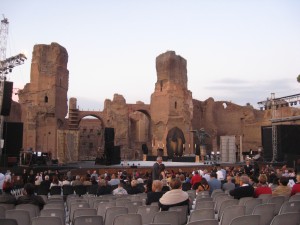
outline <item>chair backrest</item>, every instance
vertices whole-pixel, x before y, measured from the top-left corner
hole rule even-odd
[[[91,208],[93,208],[97,209],[98,208],[98,204],[104,202],[109,202],[109,200],[107,199],[103,199],[93,198],[95,199],[91,198],[93,199],[89,199],[89,203]]]
[[[266,204],[262,204],[255,206],[255,207],[252,213],[254,215],[261,215],[260,221],[260,225],[269,225],[273,218],[274,218],[275,204],[273,203],[264,203]]]
[[[70,185],[63,185],[62,188],[64,197],[65,196],[66,196],[74,194],[74,186]]]
[[[297,194],[290,197],[289,200],[290,201],[300,201],[300,193],[298,194],[297,192]]]
[[[40,214],[40,210],[38,206],[37,205],[29,204],[19,204],[21,205],[16,205],[16,209],[20,209],[28,211],[30,215],[30,219],[36,217]]]
[[[268,203],[269,199],[273,198],[272,197],[272,194],[260,194],[258,198],[261,199],[262,199],[262,203],[265,204],[263,203]]]
[[[47,196],[49,192],[49,187],[47,186],[42,185],[38,185],[37,189],[36,190],[37,195],[46,195]]]
[[[209,196],[205,197],[201,196],[197,196],[196,201],[197,202],[201,201],[199,202],[208,201],[214,201],[212,200],[214,199]]]
[[[179,217],[179,224],[181,225],[186,224],[187,220],[188,210],[188,206],[186,205],[182,205],[184,206],[178,206],[170,207],[168,211],[174,211],[178,213]]]
[[[97,183],[96,185],[91,185],[87,186],[87,188],[86,192],[89,194],[93,195],[97,195],[98,187]]]
[[[250,199],[244,203],[244,204],[246,208],[246,215],[250,215],[252,214],[255,207],[256,206],[262,204],[262,199],[254,198],[252,199]]]
[[[157,212],[153,219],[153,223],[169,223],[173,225],[180,225],[179,222],[179,216],[177,212],[175,211],[160,211],[162,212]]]
[[[116,216],[124,214],[127,214],[128,213],[128,209],[126,207],[122,207],[114,206],[116,207],[111,207],[106,209],[105,217],[104,222],[105,225],[112,225],[114,220]]]
[[[270,225],[281,225],[285,224],[292,225],[299,225],[300,217],[300,213],[286,213],[284,214],[276,215],[273,219]]]
[[[244,198],[240,198],[239,201],[238,205],[244,205],[246,201],[250,200],[251,199],[255,199],[252,197],[242,197]]]
[[[225,208],[230,207],[228,206],[238,205],[239,201],[240,200],[234,199],[229,199],[222,201],[218,214],[218,219],[220,220],[222,213],[223,213]]]
[[[214,209],[215,207],[215,202],[211,201],[206,201],[202,202],[196,202],[195,209],[195,210],[199,209],[210,208]]]
[[[230,224],[231,220],[234,218],[245,215],[245,210],[246,212],[245,206],[236,205],[228,207],[224,210],[222,215],[221,216],[220,225],[226,225]]]
[[[0,218],[0,224],[3,225],[18,225],[17,220],[14,219]]]
[[[31,223],[31,225],[46,225],[44,224],[51,225],[64,225],[59,217],[34,217],[36,218],[32,218]]]
[[[186,225],[217,225],[219,224],[217,219],[204,219],[206,220],[202,220],[191,222],[190,222]]]
[[[75,218],[79,216],[96,216],[97,214],[97,210],[93,208],[79,208],[75,210],[73,214],[73,218],[72,220],[73,222]]]
[[[76,185],[75,187],[74,185],[74,190],[77,195],[81,196],[85,194],[86,194],[87,190],[87,186],[83,185]]]
[[[233,218],[230,224],[231,225],[251,225],[256,224],[256,225],[260,224],[260,217],[262,216],[258,215],[244,215],[246,216],[242,216],[234,218]]]
[[[291,212],[300,212],[300,201],[295,201],[291,202],[284,202],[279,212],[279,214],[281,214]]]
[[[127,209],[128,207],[128,213],[136,213],[138,209],[139,206],[142,206],[142,201],[133,201],[125,203],[124,207],[125,206]]]
[[[113,224],[114,225],[140,225],[144,224],[142,222],[142,218],[140,214],[122,214],[124,215],[119,215],[115,217]]]
[[[211,194],[211,196],[213,199],[215,195],[219,193],[223,193],[225,192],[221,189],[214,189]]]
[[[200,210],[195,210],[190,213],[189,222],[192,222],[200,220],[211,219],[215,219],[215,216],[214,209],[210,208],[212,209],[210,209],[205,208]]]
[[[66,222],[65,221],[65,211],[61,209],[43,209],[42,211],[41,209],[40,216],[43,217],[57,217],[61,219],[62,223]]]
[[[60,195],[61,193],[61,186],[52,186],[50,189],[50,195]]]
[[[127,202],[128,203],[132,201],[131,200],[127,198],[117,198],[116,201],[116,206],[125,206]]]
[[[51,203],[44,205],[43,209],[58,209],[65,210],[65,208],[64,204],[58,203],[52,203],[50,204]]]
[[[14,209],[10,210],[6,210],[5,214],[5,218],[11,219],[15,219],[17,221],[18,225],[30,225],[30,221],[31,221],[29,212],[25,210],[21,209]]]
[[[220,208],[223,201],[233,199],[229,196],[224,194],[225,195],[217,195],[215,201],[215,212],[218,213],[219,213]]]
[[[10,204],[0,203],[0,206],[4,207],[6,210],[10,210],[15,208],[15,204]]]
[[[98,216],[98,215],[96,216],[80,216],[75,218],[73,224],[74,225],[104,225],[103,219],[102,216]]]
[[[152,222],[154,217],[159,210],[159,207],[157,206],[140,206],[139,208],[138,206],[137,214],[140,214],[142,216],[142,220],[143,224],[147,224]]]
[[[76,203],[72,203],[70,207],[69,221],[72,221],[74,216],[74,212],[76,209],[85,208],[89,208],[89,204],[86,202],[74,202]]]
[[[268,201],[268,203],[273,203],[277,206],[275,206],[274,214],[277,215],[279,212],[281,207],[285,200],[285,196],[272,196]]]
[[[4,206],[0,206],[0,218],[5,218],[5,214],[6,208]]]
[[[100,202],[99,204],[98,202],[97,215],[104,217],[103,218],[104,221],[105,219],[105,215],[107,208],[114,207],[116,206],[116,202]]]

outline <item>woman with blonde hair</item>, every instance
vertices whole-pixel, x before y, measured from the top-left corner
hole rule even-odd
[[[259,183],[258,184],[254,191],[254,197],[259,197],[259,195],[264,194],[272,194],[272,189],[268,186],[267,181],[267,176],[265,174],[261,174],[258,178]]]

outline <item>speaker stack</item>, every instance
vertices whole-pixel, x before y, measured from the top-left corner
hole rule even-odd
[[[115,133],[114,128],[105,128],[104,134],[105,144],[105,151],[106,165],[119,164],[120,164],[121,159],[120,158],[120,146],[114,146],[114,139]]]
[[[12,99],[13,86],[13,82],[5,81],[4,82],[3,98],[1,110],[1,115],[4,116],[9,116],[10,114],[11,105]]]

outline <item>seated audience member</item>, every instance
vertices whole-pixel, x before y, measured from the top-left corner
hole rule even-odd
[[[72,187],[73,186],[82,185],[83,184],[81,180],[79,175],[76,175],[75,180],[71,182]]]
[[[192,186],[192,189],[195,190],[196,190],[200,182],[202,179],[202,177],[197,170],[195,170],[191,180],[190,182]],[[195,186],[196,184],[197,186]]]
[[[152,183],[152,191],[148,192],[147,193],[146,205],[149,205],[153,202],[158,202],[160,198],[161,198],[164,193],[162,190],[163,185],[161,181],[159,180],[154,180]]]
[[[92,185],[98,185],[98,183],[95,176],[94,176],[90,178],[91,184]]]
[[[138,184],[137,180],[133,180],[130,182],[130,186],[128,188],[128,194],[135,194],[142,193],[139,187],[138,188]]]
[[[186,178],[184,174],[180,174],[179,177],[180,181],[181,179],[182,185],[182,189],[183,191],[187,191],[191,189],[191,183],[190,182],[186,182]]]
[[[170,188],[168,184],[168,180],[167,179],[163,179],[161,180],[163,185],[162,190],[162,191],[166,192],[170,190]]]
[[[67,185],[71,185],[71,182],[69,181],[67,176],[64,176],[62,183],[62,186]]]
[[[16,199],[11,193],[12,189],[12,185],[7,185],[3,188],[3,192],[1,196],[0,194],[0,204],[16,204]]]
[[[230,191],[234,189],[235,189],[235,185],[232,181],[232,178],[229,174],[226,179],[226,181],[222,186],[222,190],[225,191]]]
[[[49,179],[49,177],[50,176],[46,175],[43,181],[42,180],[40,186],[46,188],[44,189],[48,189],[49,191],[51,183]]]
[[[217,179],[217,175],[216,172],[211,172],[210,177],[210,179],[208,183],[210,187],[209,193],[211,194],[214,190],[219,189],[221,189],[221,181]]]
[[[102,195],[111,194],[112,190],[110,185],[107,185],[106,181],[104,179],[100,179],[98,183],[98,187],[97,196]]]
[[[108,184],[112,186],[118,185],[120,183],[120,179],[118,178],[117,178],[116,174],[113,173],[111,176],[111,178],[109,182],[108,180]]]
[[[87,176],[85,176],[85,178],[83,182],[84,187],[85,186],[89,186],[93,184],[92,183],[89,177]],[[95,178],[93,175],[93,180]]]
[[[160,198],[159,202],[159,206],[162,211],[168,211],[170,207],[186,205],[189,206],[189,197],[187,192],[182,191],[182,184],[179,178],[173,178],[170,183],[171,190],[167,192]]]
[[[35,188],[33,184],[29,183],[28,183],[24,185],[24,187],[23,196],[21,196],[18,198],[16,203],[17,205],[22,204],[31,204],[39,206],[40,209],[42,209],[45,204],[45,203],[42,197],[38,196],[37,197],[34,193]]]
[[[229,194],[235,198],[235,199],[239,199],[245,197],[253,197],[254,193],[254,189],[253,186],[249,185],[249,177],[245,174],[240,177],[240,186],[230,191]]]
[[[50,184],[50,189],[54,186],[61,186],[60,183],[60,182],[57,176],[53,176],[52,181]]]
[[[197,194],[203,191],[209,191],[210,189],[210,187],[206,179],[204,178],[202,178],[201,181],[200,181],[198,186],[196,190],[196,194]]]
[[[287,185],[289,181],[289,178],[282,176],[279,180],[279,186],[274,189],[272,193],[274,195],[272,196],[277,196],[281,195],[286,196],[290,196],[291,194],[291,188]]]
[[[255,189],[254,193],[254,197],[259,197],[259,195],[264,194],[272,194],[272,189],[268,186],[267,181],[267,176],[265,174],[261,174],[258,179],[259,182],[256,188]]]
[[[300,193],[300,172],[299,172],[296,177],[296,182],[292,188],[291,193],[291,195],[295,195],[296,193]]]
[[[116,196],[123,195],[127,195],[128,194],[126,190],[124,189],[124,185],[121,181],[118,185],[119,186],[115,189],[114,189],[112,193],[114,194],[112,195],[118,195]]]

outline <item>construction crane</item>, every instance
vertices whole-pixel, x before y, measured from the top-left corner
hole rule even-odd
[[[276,162],[277,158],[278,149],[277,148],[277,128],[276,123],[300,120],[300,116],[294,116],[282,118],[277,118],[276,115],[276,110],[280,107],[286,107],[295,105],[295,106],[299,103],[300,105],[300,94],[296,94],[282,97],[278,98],[275,98],[275,93],[271,93],[271,98],[257,103],[260,107],[260,110],[272,110],[271,113],[271,119],[270,119],[272,127],[272,151],[273,155],[272,158],[272,162]]]
[[[6,58],[6,52],[7,44],[8,32],[9,24],[8,19],[3,16],[3,19],[1,20],[0,37],[0,110],[2,109],[3,99],[5,81],[7,80],[6,75],[11,72],[14,67],[23,64],[26,59],[27,59],[25,55],[23,54],[19,54],[15,56],[8,58]],[[1,139],[0,149],[2,149],[4,144],[3,135],[4,116],[0,115],[0,141]],[[2,153],[2,151],[1,150],[0,153],[0,157]]]

